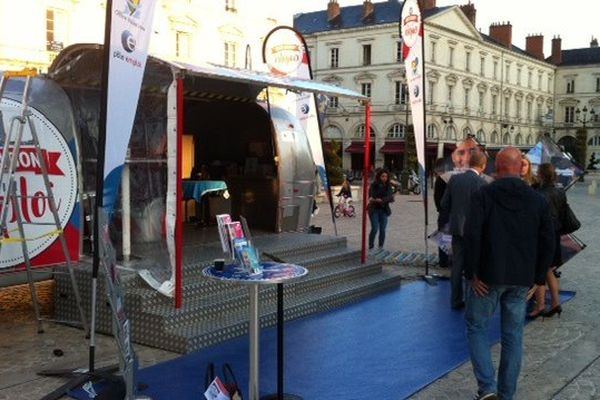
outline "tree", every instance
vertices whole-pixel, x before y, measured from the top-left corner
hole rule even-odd
[[[576,150],[573,156],[577,162],[581,166],[585,166],[587,151],[587,129],[584,127],[580,127],[576,132]]]
[[[597,168],[596,164],[600,161],[596,159],[596,154],[594,151],[591,155],[589,162],[589,163],[586,169],[589,169],[593,170],[597,169]]]
[[[416,148],[416,144],[414,132],[414,126],[409,124],[406,130],[405,149],[405,165],[407,169],[412,169],[418,172],[418,160]]]
[[[331,146],[324,148],[324,154],[325,162],[327,170],[329,177],[329,182],[331,186],[340,185],[343,183],[343,178],[342,159],[338,154],[341,148],[341,144],[335,141],[331,141]]]

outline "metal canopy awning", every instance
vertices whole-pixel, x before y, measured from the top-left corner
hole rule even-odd
[[[208,92],[248,98],[255,98],[258,93],[268,87],[284,89],[300,93],[307,92],[367,101],[367,97],[355,91],[325,83],[298,78],[277,76],[269,73],[240,69],[230,68],[206,63],[199,65],[195,65],[165,60],[149,55],[147,64],[144,82],[144,90],[152,88],[157,76],[170,68],[173,75],[189,80],[192,85],[186,85],[186,90]],[[93,73],[101,70],[102,44],[75,44],[64,49],[54,61],[49,69],[49,74],[55,78],[69,79],[78,83],[95,86],[99,85],[100,75]],[[227,88],[223,86],[223,81],[233,83]],[[164,82],[160,82],[159,88],[165,88]]]
[[[358,100],[369,100],[367,97],[355,91],[325,83],[298,78],[277,76],[272,74],[250,70],[229,68],[211,64],[193,65],[181,63],[167,62],[171,64],[181,72],[186,75],[190,75],[212,79],[216,79],[233,82],[249,84],[263,88],[274,87],[285,89],[297,92],[309,92],[341,97],[350,98]]]

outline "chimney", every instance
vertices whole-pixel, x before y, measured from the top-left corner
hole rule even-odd
[[[532,56],[540,60],[544,60],[543,47],[543,35],[539,34],[537,35],[530,35],[526,37],[526,52]]]
[[[476,10],[474,4],[473,5],[470,1],[465,5],[461,5],[460,8],[465,15],[467,17],[474,27],[476,26]]]
[[[509,49],[513,48],[512,47],[512,26],[510,22],[504,22],[500,23],[495,23],[490,25],[489,32],[489,36],[493,39]]]
[[[338,24],[340,19],[341,15],[340,5],[338,4],[337,0],[330,0],[328,4],[327,12],[328,18],[328,22],[333,25]]]
[[[375,8],[371,0],[364,0],[363,5],[362,21],[372,20],[374,18],[374,14]]]
[[[555,64],[556,65],[560,65],[562,62],[562,55],[561,44],[562,40],[559,36],[555,36],[552,40],[552,46],[551,63]]]
[[[590,43],[590,47],[593,48],[597,48],[598,46],[598,39],[593,37],[592,38]]]
[[[434,8],[436,8],[436,0],[419,0],[419,4],[422,12]]]

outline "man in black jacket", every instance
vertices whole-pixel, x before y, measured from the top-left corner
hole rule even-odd
[[[536,287],[545,283],[545,276],[551,265],[554,246],[554,234],[549,207],[544,198],[524,183],[519,177],[521,165],[521,152],[513,147],[507,147],[500,152],[496,159],[497,180],[483,187],[471,197],[471,209],[465,225],[466,256],[465,276],[472,284],[467,294],[465,315],[471,360],[478,385],[478,398],[510,400],[514,395],[521,365],[522,353],[522,340],[528,290],[532,294]],[[502,349],[497,384],[488,337],[490,320],[499,304],[501,309],[501,336]]]
[[[450,304],[453,309],[460,309],[464,307],[463,290],[464,252],[465,247],[464,234],[464,226],[467,216],[470,212],[470,205],[471,195],[487,182],[480,176],[486,168],[487,156],[481,152],[474,152],[469,158],[468,168],[465,172],[452,176],[448,183],[446,190],[442,199],[438,221],[438,228],[443,230],[445,225],[449,223],[449,232],[452,236],[452,258],[451,281],[451,295]]]

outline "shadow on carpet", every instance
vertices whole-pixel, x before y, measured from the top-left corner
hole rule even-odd
[[[285,392],[299,395],[308,400],[322,400],[405,399],[462,364],[469,359],[462,311],[451,311],[449,307],[450,286],[448,281],[440,281],[438,286],[430,286],[423,282],[416,282],[349,306],[287,323],[285,334],[286,350]],[[205,370],[209,361],[216,364],[218,374],[223,363],[230,363],[247,400],[248,362],[248,338],[245,336],[141,370],[138,379],[149,387],[142,392],[156,400],[194,400],[203,399]],[[261,396],[276,391],[276,330],[271,328],[261,331]],[[491,344],[499,341],[499,319],[496,315],[490,337]],[[561,292],[561,302],[568,301],[574,296],[575,292]],[[79,399],[88,399],[81,390],[72,396]]]

